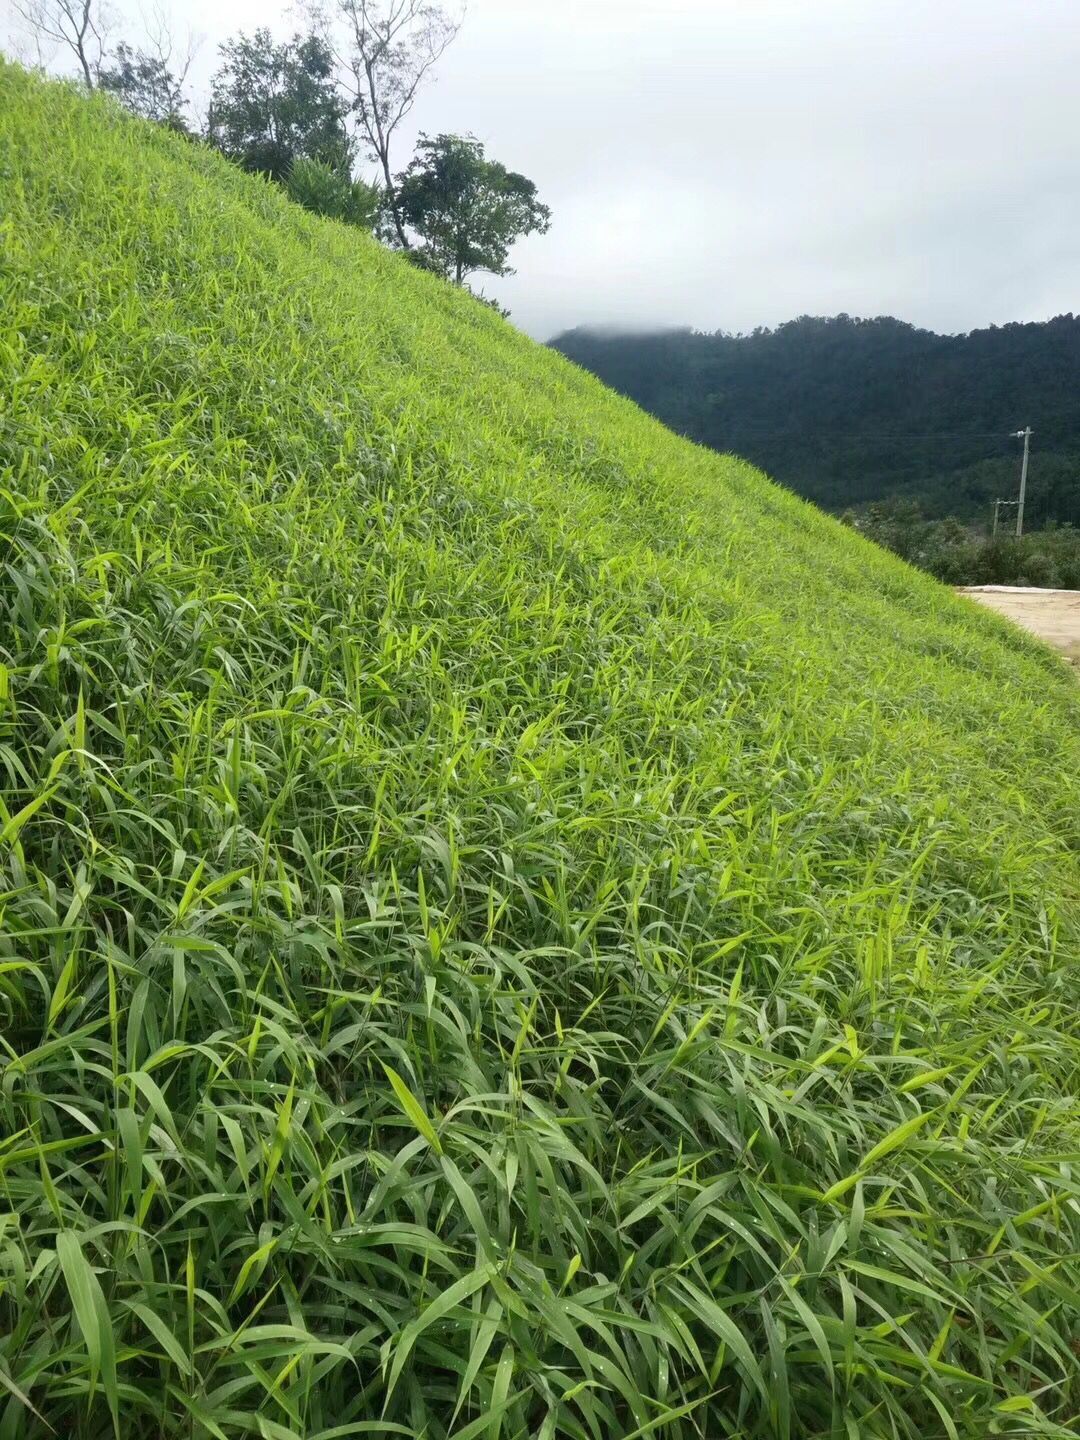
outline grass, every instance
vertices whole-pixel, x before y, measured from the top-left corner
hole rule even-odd
[[[0,80],[0,1436],[442,1439],[1075,1436],[1079,1431],[1080,691],[1048,651],[781,491],[743,463],[695,449],[471,300],[194,146],[6,66]]]

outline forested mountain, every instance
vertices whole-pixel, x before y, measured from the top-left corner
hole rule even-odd
[[[1043,323],[1010,324],[953,336],[935,334],[892,318],[806,317],[747,335],[709,334],[684,329],[651,334],[574,329],[555,338],[552,345],[679,431],[701,443],[751,459],[783,483],[829,509],[838,510],[887,497],[916,499],[929,516],[949,514],[988,522],[994,498],[1016,496],[1020,444],[1008,434],[1030,423],[1034,428],[1028,512],[1032,526],[1055,520],[1080,524],[1080,318],[1068,313]]]

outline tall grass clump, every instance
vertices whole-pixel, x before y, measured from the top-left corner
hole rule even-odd
[[[1032,642],[731,460],[684,442],[474,301],[192,144],[5,66],[0,86],[0,1439],[410,1436],[425,1440],[959,1437],[1076,1435],[1079,1420],[1080,693],[1064,666]]]

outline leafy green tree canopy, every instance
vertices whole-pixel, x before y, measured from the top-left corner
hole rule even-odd
[[[354,148],[345,127],[347,104],[333,80],[333,58],[326,42],[317,34],[295,35],[288,41],[275,45],[269,30],[262,28],[249,37],[242,34],[221,46],[223,63],[212,81],[212,103],[208,128],[210,141],[249,171],[261,172],[281,183],[286,183],[292,164],[301,157],[317,160],[348,176]]]
[[[421,239],[416,253],[423,264],[459,284],[471,273],[481,271],[501,276],[513,273],[506,260],[511,246],[522,236],[548,231],[551,209],[539,201],[536,186],[530,179],[486,158],[483,144],[473,137],[440,134],[434,138],[421,134],[413,161],[397,178],[397,200],[404,223]]]
[[[183,94],[184,74],[176,75],[162,58],[132,47],[121,41],[117,46],[112,66],[99,72],[99,84],[101,88],[114,94],[127,109],[144,118],[179,129],[188,130],[183,114],[188,102]]]

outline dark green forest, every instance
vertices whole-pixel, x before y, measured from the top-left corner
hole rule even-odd
[[[808,317],[745,335],[675,330],[654,334],[576,329],[557,336],[550,344],[681,433],[706,445],[750,459],[782,483],[824,507],[839,512],[883,501],[912,502],[928,520],[951,516],[988,528],[994,499],[1017,495],[1020,443],[1009,435],[1029,423],[1034,429],[1026,525],[1080,524],[1080,318],[1067,314],[1042,323],[1009,324],[958,335],[939,335],[892,318]]]

